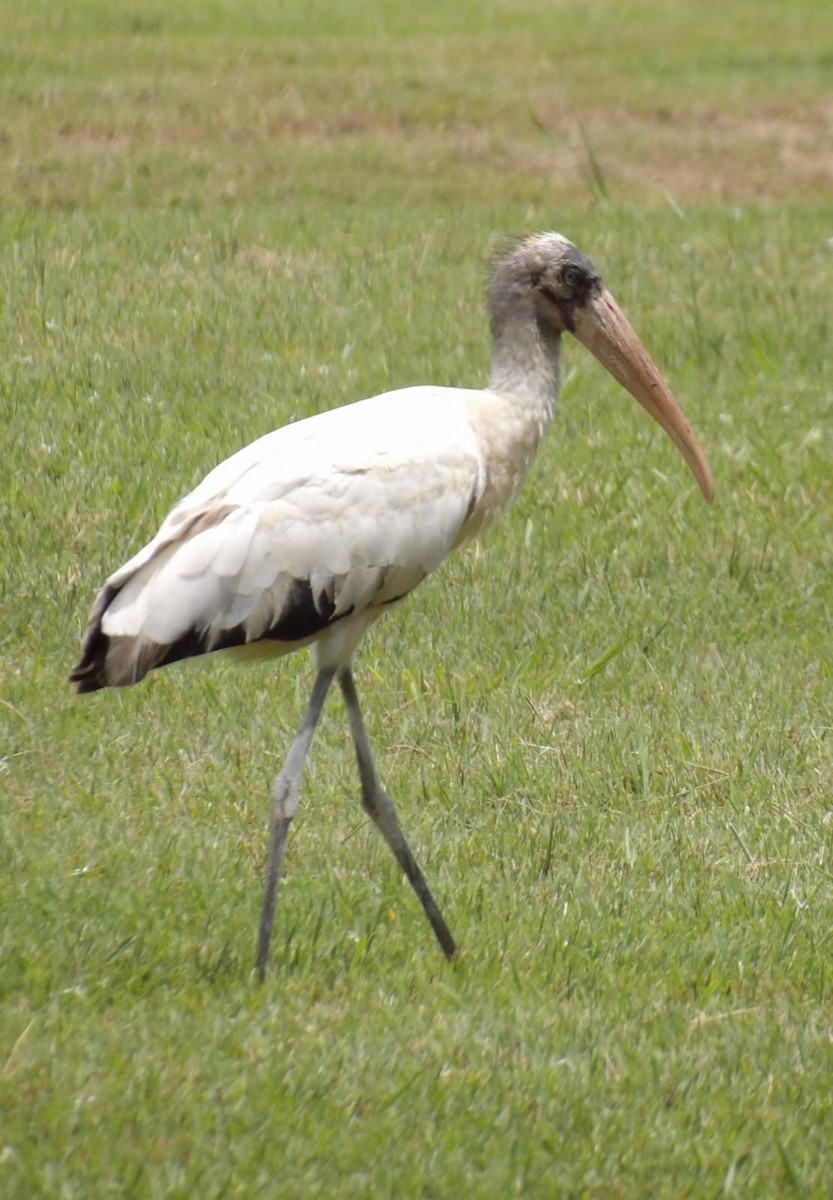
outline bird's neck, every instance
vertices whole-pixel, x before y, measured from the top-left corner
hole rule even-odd
[[[517,301],[503,310],[497,306],[492,309],[493,354],[489,390],[500,397],[505,409],[505,418],[508,440],[514,442],[514,454],[526,472],[554,415],[559,391],[561,338],[551,325],[538,319],[531,298],[524,296],[522,304]]]
[[[552,418],[557,403],[559,387],[561,338],[551,325],[538,319],[531,297],[524,297],[520,304],[516,297],[511,305],[493,304],[491,315],[493,349],[489,389],[506,399],[507,404],[520,408],[533,426],[540,426],[539,441]]]
[[[526,314],[510,311],[502,322],[492,313],[493,350],[492,367],[488,389],[481,396],[482,411],[477,424],[486,473],[486,484],[480,503],[472,516],[471,533],[481,532],[512,501],[523,484],[554,413],[558,398],[559,378],[560,337],[550,328],[539,325],[531,310]]]

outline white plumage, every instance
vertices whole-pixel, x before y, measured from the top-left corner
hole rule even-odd
[[[363,726],[351,670],[352,653],[370,623],[409,592],[460,543],[483,530],[512,499],[523,482],[556,406],[562,331],[574,332],[660,423],[682,451],[708,500],[713,492],[709,468],[693,434],[657,370],[588,260],[558,233],[524,238],[497,262],[489,295],[494,357],[489,388],[474,390],[423,386],[391,392],[304,420],[267,434],[220,464],[169,513],[155,538],[110,576],[97,600],[85,636],[83,658],[71,675],[80,692],[135,683],[152,669],[184,657],[219,650],[241,657],[280,655],[315,642],[318,675],[311,702],[274,790],[270,855],[256,964],[261,978],[267,961],[275,895],[287,829],[296,808],[303,764],[330,682],[337,677],[344,693],[358,759],[364,806],[379,826],[412,883],[447,956],[456,946],[401,832],[393,807],[376,774]]]
[[[108,585],[120,590],[102,618],[102,633],[134,638],[134,663],[140,663],[148,641],[167,647],[193,629],[206,631],[208,648],[222,644],[229,631],[244,624],[246,645],[258,641],[286,612],[293,581],[307,580],[319,613],[333,605],[332,619],[381,608],[408,592],[443,560],[462,535],[467,515],[481,497],[484,480],[484,458],[466,411],[471,392],[414,387],[327,412],[268,434],[221,464],[172,510],[155,539],[109,578]],[[261,642],[261,653],[282,653],[294,647],[294,640]]]

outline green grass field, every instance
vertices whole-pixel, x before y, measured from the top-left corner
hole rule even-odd
[[[252,0],[0,3],[0,401],[3,417],[0,709],[0,1193],[5,1197],[596,1197],[829,1197],[833,1127],[833,790],[831,519],[833,508],[833,105],[833,26],[817,0],[731,0],[714,8],[673,0],[394,5]],[[692,420],[715,469],[717,502],[706,507],[673,447],[574,341],[567,345],[561,410],[525,493],[483,543],[451,560],[365,642],[356,669],[381,770],[463,954],[446,966],[410,890],[362,810],[340,701],[334,695],[314,745],[278,905],[272,969],[262,989],[251,978],[271,785],[312,681],[306,656],[246,671],[220,661],[162,671],[138,688],[77,699],[65,681],[97,586],[150,536],[174,500],[239,445],[288,420],[406,383],[481,384],[489,366],[482,284],[492,252],[508,234],[557,227],[593,257]]]

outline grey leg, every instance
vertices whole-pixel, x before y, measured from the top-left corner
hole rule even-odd
[[[382,785],[375,768],[361,712],[351,669],[347,667],[339,670],[338,679],[345,701],[360,774],[363,807],[378,827],[410,882],[420,901],[437,938],[447,958],[451,959],[456,951],[456,944],[441,914],[422,873],[405,839],[392,802]]]
[[[329,687],[335,673],[333,668],[318,672],[310,701],[272,792],[271,835],[263,902],[260,919],[255,970],[259,981],[263,981],[268,958],[278,885],[288,828],[297,808],[299,791],[304,765]]]

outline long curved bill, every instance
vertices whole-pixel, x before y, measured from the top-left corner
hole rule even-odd
[[[658,423],[676,445],[692,472],[706,500],[710,502],[714,499],[714,483],[709,465],[695,434],[646,349],[608,290],[601,285],[590,297],[584,306],[575,310],[573,333]]]

